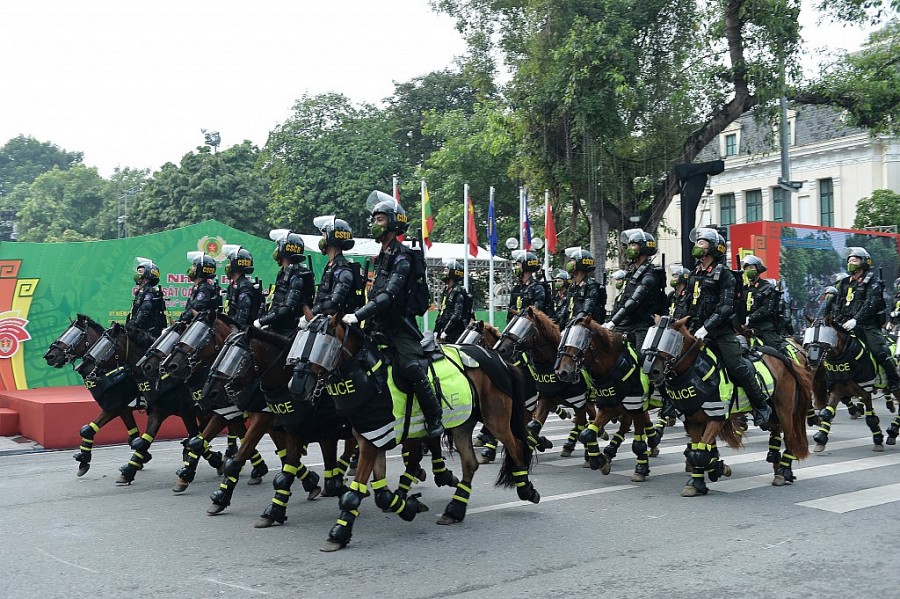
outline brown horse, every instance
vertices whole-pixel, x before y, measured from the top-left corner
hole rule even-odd
[[[529,306],[509,322],[494,347],[504,359],[514,364],[524,360],[539,393],[539,401],[527,428],[532,443],[536,442],[552,407],[563,406],[574,409],[574,426],[563,448],[563,456],[568,457],[574,451],[575,441],[586,428],[588,421],[593,421],[598,414],[595,405],[587,399],[588,387],[584,381],[562,382],[557,376],[554,369],[557,355],[557,348],[561,339],[558,327],[548,316],[536,308]],[[602,438],[607,438],[605,430],[601,428],[597,431]]]
[[[170,376],[183,381],[192,388],[192,397],[197,407],[210,417],[202,432],[191,437],[188,441],[183,467],[176,472],[176,480],[172,488],[175,493],[184,492],[193,480],[201,456],[217,467],[220,475],[225,471],[220,452],[212,452],[210,442],[227,427],[231,436],[244,438],[248,431],[243,415],[243,409],[229,403],[214,409],[206,409],[200,405],[202,390],[211,366],[230,335],[240,330],[240,325],[229,317],[215,311],[205,311],[195,315],[188,327],[173,346],[169,354],[160,364],[160,370]],[[260,454],[255,449],[258,439],[247,450],[252,452],[249,458],[253,467],[248,484],[258,485],[269,469]],[[260,420],[257,430],[268,421],[268,427],[259,436],[271,431],[271,415],[251,413],[251,420],[256,418]],[[276,433],[273,439],[279,452],[284,450],[283,436]]]
[[[623,334],[609,331],[593,321],[589,315],[582,319],[572,321],[566,328],[559,345],[555,371],[560,380],[569,381],[581,376],[582,365],[586,366],[597,394],[597,414],[594,420],[581,435],[581,439],[588,447],[588,458],[591,468],[606,474],[610,473],[610,462],[616,451],[600,452],[596,434],[611,418],[618,417],[623,424],[628,423],[625,434],[633,424],[634,432],[632,450],[637,458],[632,482],[644,482],[650,471],[649,464],[650,452],[659,446],[660,437],[648,414],[650,402],[649,385],[646,375],[642,375],[639,354],[627,344]],[[624,435],[621,430],[617,437]]]
[[[829,321],[815,320],[806,330],[804,337],[804,347],[808,353],[811,367],[815,369],[813,377],[813,393],[820,420],[820,428],[813,438],[815,444],[814,453],[825,451],[837,404],[842,398],[854,396],[859,397],[863,403],[866,424],[872,433],[873,451],[880,452],[884,450],[884,435],[880,428],[880,421],[872,406],[873,392],[879,379],[878,366],[873,357],[856,336]],[[888,428],[888,444],[894,445],[900,428],[900,416]],[[892,395],[900,401],[900,391]]]
[[[334,385],[328,396],[336,400],[339,413],[346,413],[360,445],[360,455],[355,477],[348,491],[341,496],[339,506],[342,511],[321,550],[334,551],[344,548],[351,538],[353,525],[362,499],[369,493],[367,482],[374,473],[372,488],[376,504],[397,514],[406,521],[412,520],[424,507],[415,495],[404,497],[387,488],[385,450],[400,440],[425,435],[421,417],[412,415],[412,405],[407,401],[407,416],[398,420],[395,416],[385,355],[356,328],[347,329],[336,316],[328,319],[322,330],[307,332],[310,371],[320,384]],[[467,385],[472,395],[471,406],[455,404],[444,412],[444,423],[462,462],[463,476],[437,524],[459,523],[464,519],[470,495],[473,476],[478,467],[472,444],[472,432],[479,416],[506,446],[506,455],[497,480],[498,485],[515,486],[520,499],[536,503],[541,499],[528,477],[531,461],[531,452],[526,441],[521,403],[512,396],[522,390],[522,381],[518,372],[507,367],[492,351],[479,348],[459,349],[460,364],[453,362],[443,365],[451,374],[444,375],[439,386],[456,390]],[[456,350],[444,349],[452,355]]]
[[[650,378],[675,404],[676,408],[684,417],[685,428],[692,440],[687,457],[692,468],[691,478],[682,491],[684,498],[708,493],[704,476],[715,482],[720,476],[730,476],[731,470],[719,456],[715,439],[720,438],[731,448],[742,446],[743,410],[730,410],[733,398],[730,384],[722,385],[727,380],[715,357],[703,352],[703,343],[694,338],[686,327],[687,317],[672,323],[667,316],[648,332],[645,352],[651,356]],[[778,421],[770,427],[770,450],[766,460],[773,463],[774,474],[773,485],[780,486],[794,481],[792,461],[807,458],[809,452],[805,428],[805,418],[812,401],[810,377],[806,370],[796,370],[786,358],[765,353],[762,358],[775,380],[771,400]],[[785,452],[779,453],[780,443],[773,447],[772,435],[784,438]]]
[[[50,367],[61,368],[83,357],[89,349],[103,335],[104,328],[87,316],[78,313],[76,320],[52,343],[43,357]],[[101,412],[88,423],[80,428],[81,441],[79,450],[73,457],[79,463],[77,476],[82,476],[89,471],[92,456],[93,440],[98,431],[107,424],[117,418],[121,419],[129,436],[129,443],[140,435],[133,412],[137,405],[130,405],[131,399],[127,402],[104,403],[100,406]]]

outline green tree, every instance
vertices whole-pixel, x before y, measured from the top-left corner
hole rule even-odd
[[[303,97],[295,103],[291,117],[272,131],[261,157],[262,170],[270,180],[272,199],[269,209],[269,223],[282,227],[291,227],[300,232],[313,232],[312,221],[316,215],[335,214],[348,221],[358,236],[368,229],[364,203],[370,191],[377,188],[390,194],[391,180],[402,160],[394,136],[395,130],[392,120],[374,106],[366,104],[354,105],[342,94],[330,93]]]
[[[878,226],[894,226],[900,228],[900,194],[888,189],[879,189],[873,191],[872,195],[859,200],[857,204],[856,214],[852,228],[859,229]]]
[[[9,140],[0,149],[0,197],[4,196],[20,183],[30,184],[40,175],[55,168],[64,170],[82,162],[83,156],[82,152],[68,152],[49,142],[41,142],[30,136],[20,135]]]
[[[267,228],[268,181],[256,166],[260,152],[251,142],[245,141],[213,155],[207,146],[198,147],[197,152],[186,154],[178,167],[169,162],[151,177],[129,205],[128,216],[129,230],[136,234],[145,234],[174,228],[213,219],[256,235],[265,235]],[[123,178],[123,186],[132,185],[139,176],[133,174]]]

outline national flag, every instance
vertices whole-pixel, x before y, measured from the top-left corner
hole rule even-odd
[[[545,222],[545,243],[549,253],[556,253],[557,237],[557,233],[553,216],[552,209],[548,200],[546,207]]]
[[[429,193],[426,185],[423,181],[422,213],[422,233],[423,241],[428,248],[432,248],[432,243],[430,235],[434,228],[434,221]]]
[[[467,199],[467,225],[468,247],[470,255],[477,258],[478,250],[477,231],[475,221],[473,203],[470,195]]]
[[[523,220],[522,224],[523,238],[523,245],[525,250],[531,250],[531,237],[532,239],[527,203],[527,193],[523,199]]]
[[[497,252],[498,239],[498,235],[496,227],[496,223],[494,203],[493,193],[490,198],[489,204],[487,228],[487,235],[489,242],[491,256],[496,256]]]

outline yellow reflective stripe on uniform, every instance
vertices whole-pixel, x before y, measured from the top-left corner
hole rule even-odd
[[[379,360],[371,369],[366,372],[367,375],[371,375],[377,371],[382,365],[382,360]]]

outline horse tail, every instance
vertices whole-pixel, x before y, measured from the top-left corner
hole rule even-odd
[[[791,398],[791,407],[790,418],[782,422],[783,440],[786,448],[799,460],[807,458],[809,454],[808,440],[806,434],[806,418],[813,402],[812,386],[813,388],[812,374],[809,370],[791,368],[790,372],[794,380],[794,392]]]
[[[528,442],[528,434],[525,424],[526,412],[525,408],[526,392],[526,382],[523,374],[519,368],[507,366],[507,370],[512,387],[510,426],[510,430],[522,449],[524,462],[526,466],[526,470],[530,472],[533,461],[533,452]],[[503,462],[500,468],[495,485],[511,489],[515,484],[514,472],[517,468],[509,448],[505,448]]]
[[[724,441],[727,446],[733,449],[737,449],[743,447],[743,439],[744,427],[742,423],[736,427],[736,419],[732,417],[726,420],[718,435],[720,439]]]

